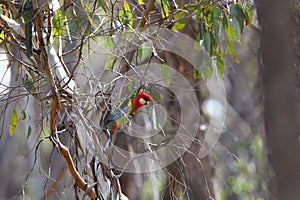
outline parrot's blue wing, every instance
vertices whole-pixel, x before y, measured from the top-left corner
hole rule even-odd
[[[104,151],[107,151],[108,147],[109,148],[111,141],[111,135],[112,133],[113,135],[112,130],[115,122],[118,126],[119,124],[120,119],[124,118],[125,115],[125,118],[127,114],[129,109],[130,103],[129,105],[130,99],[124,97],[112,111],[109,116],[108,120],[106,124],[106,130],[109,132],[106,132],[107,139],[104,145]]]
[[[119,103],[116,107],[116,108],[113,109],[108,119],[107,124],[109,124],[115,121],[125,115],[128,114],[129,106],[130,106],[129,104],[129,100],[131,99],[126,98],[128,99],[125,99]]]

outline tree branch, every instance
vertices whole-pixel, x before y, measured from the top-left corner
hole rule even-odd
[[[57,96],[55,96],[52,101],[51,115],[50,122],[50,132],[51,138],[55,145],[59,153],[63,158],[66,164],[68,170],[78,186],[82,189],[82,190],[87,192],[88,195],[90,199],[97,199],[97,197],[93,191],[94,190],[90,190],[86,191],[89,188],[90,188],[86,182],[85,182],[76,169],[68,148],[61,143],[59,138],[57,134],[56,127],[57,116],[59,109],[59,104]]]
[[[155,2],[155,0],[150,0],[150,1],[147,6],[147,7],[144,12],[142,17],[138,25],[138,29],[141,29],[145,27],[146,22],[151,10],[153,9]]]

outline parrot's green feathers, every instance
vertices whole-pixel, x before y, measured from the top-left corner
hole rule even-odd
[[[125,124],[129,121],[128,115],[124,115],[122,116],[116,120],[115,121],[115,122],[117,125],[119,127]]]

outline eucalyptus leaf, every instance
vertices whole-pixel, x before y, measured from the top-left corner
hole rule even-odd
[[[169,69],[167,65],[165,64],[164,63],[161,67],[161,69],[162,75],[164,79],[164,82],[168,87],[171,83],[171,74]]]
[[[115,61],[115,59],[113,55],[112,54],[108,54],[105,64],[104,69],[107,70],[111,70]]]
[[[9,134],[11,137],[14,133],[15,128],[17,124],[17,113],[15,109],[14,109],[10,117],[10,123],[9,130]]]

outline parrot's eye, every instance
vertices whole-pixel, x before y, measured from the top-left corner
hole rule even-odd
[[[141,105],[146,105],[147,103],[147,101],[145,99],[141,98],[140,97],[139,101]]]

